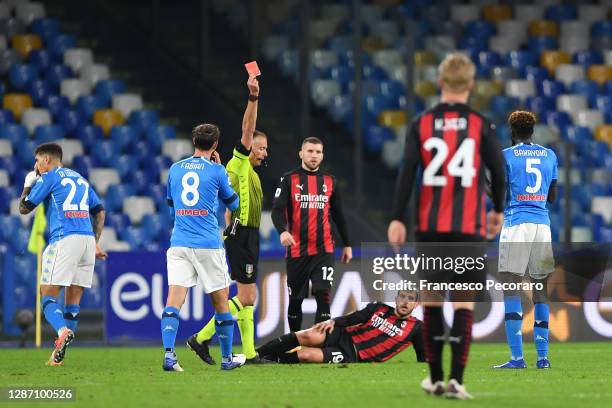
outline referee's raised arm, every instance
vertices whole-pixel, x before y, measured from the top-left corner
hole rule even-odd
[[[243,118],[242,125],[242,132],[241,143],[248,152],[250,150],[253,143],[253,136],[256,129],[257,114],[258,108],[259,84],[257,78],[252,76],[248,78],[247,84],[249,91],[249,95],[247,105]]]

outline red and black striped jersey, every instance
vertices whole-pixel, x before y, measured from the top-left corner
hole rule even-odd
[[[340,196],[335,177],[320,171],[310,172],[300,167],[287,173],[282,176],[274,198],[272,213],[272,219],[279,234],[285,231],[290,232],[297,244],[287,248],[286,256],[292,258],[316,255],[322,253],[334,253],[334,244],[331,221],[334,221],[345,246],[350,246],[345,219],[342,212]]]
[[[393,212],[393,219],[403,220],[412,185],[417,175],[417,170],[420,165],[416,228],[419,233],[450,233],[482,236],[486,235],[485,206],[485,166],[491,172],[492,188],[492,197],[495,210],[500,212],[504,209],[505,177],[504,160],[496,138],[494,125],[487,119],[466,105],[458,103],[441,103],[419,116],[412,123],[406,141],[404,164],[397,181]]]
[[[344,328],[351,337],[360,362],[383,362],[391,358],[413,344],[419,362],[425,361],[421,329],[421,321],[411,316],[404,319],[398,317],[395,313],[395,309],[383,303],[370,303],[365,308],[345,316],[334,319],[335,326]]]

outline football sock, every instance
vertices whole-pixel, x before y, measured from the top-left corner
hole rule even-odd
[[[300,345],[297,336],[293,331],[268,342],[257,349],[257,353],[262,357],[268,356],[270,355],[275,356],[279,356],[299,346]]]
[[[227,312],[225,313],[215,313],[214,320],[215,318],[215,328],[219,341],[221,349],[221,354],[223,362],[228,362],[232,360],[232,349],[234,325],[234,321],[231,313]]]
[[[61,307],[57,303],[55,298],[51,296],[46,296],[41,299],[42,309],[43,313],[46,319],[49,323],[59,335],[62,328],[67,327]]]
[[[179,310],[174,307],[165,307],[162,312],[161,325],[162,340],[164,349],[168,353],[174,351],[175,342],[178,330],[179,324]]]
[[[241,336],[242,350],[247,359],[255,358],[256,354],[254,343],[254,306],[246,306],[238,312],[237,321]]]
[[[196,335],[196,341],[200,344],[211,339],[215,333],[215,320],[213,316],[208,322]],[[228,302],[229,309],[232,316],[237,316],[239,312],[243,309],[243,307],[237,296],[236,296],[231,299]],[[243,342],[244,345],[244,339]]]
[[[534,340],[538,358],[538,360],[547,358],[548,347],[549,321],[549,305],[545,303],[536,303],[534,306]]]
[[[284,353],[278,356],[279,360],[280,363],[285,364],[295,364],[299,363],[298,353],[296,352],[293,352],[289,353]]]
[[[65,305],[64,316],[65,321],[67,327],[75,333],[77,328],[78,322],[78,315],[80,311],[80,305],[76,304]]]
[[[326,290],[316,291],[314,294],[317,306],[315,318],[315,324],[324,321],[329,320],[331,316],[330,311],[330,292],[327,288]]]
[[[302,305],[303,299],[290,299],[289,304],[287,316],[288,321],[291,332],[296,332],[301,329],[302,317]]]
[[[522,329],[523,314],[520,296],[508,296],[504,298],[505,314],[505,327],[507,342],[510,348],[511,354],[513,360],[518,360],[523,358]]]
[[[450,332],[449,341],[452,353],[450,379],[454,379],[460,384],[462,384],[464,370],[467,363],[471,341],[473,320],[473,311],[466,309],[455,309],[453,324]]]
[[[443,316],[441,307],[437,307],[425,306],[424,311],[423,336],[426,356],[430,369],[430,376],[432,383],[443,380],[442,359],[442,353],[445,339],[444,336],[444,327]]]

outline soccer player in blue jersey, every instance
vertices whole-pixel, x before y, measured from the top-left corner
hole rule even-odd
[[[557,170],[557,157],[552,150],[533,143],[532,136],[536,119],[534,113],[523,111],[514,111],[508,119],[512,134],[513,146],[503,151],[506,163],[507,175],[507,204],[504,215],[504,225],[501,233],[499,247],[499,270],[505,281],[512,283],[520,283],[527,271],[532,282],[542,283],[542,290],[533,290],[534,314],[534,340],[538,357],[536,367],[540,369],[551,368],[547,357],[549,310],[546,293],[546,279],[554,269],[554,261],[551,240],[550,220],[545,203],[554,201],[556,194]],[[511,351],[511,360],[493,368],[518,369],[526,368],[522,345],[522,319],[523,315],[520,294],[517,290],[504,292],[506,338]]]
[[[174,347],[179,324],[179,311],[185,300],[189,288],[195,286],[199,279],[206,293],[210,295],[215,311],[215,328],[221,347],[222,361],[221,370],[229,370],[242,366],[245,361],[244,355],[232,355],[232,347],[234,322],[228,306],[228,289],[230,281],[223,242],[220,235],[216,213],[219,199],[232,211],[238,208],[239,200],[230,183],[228,174],[221,164],[216,150],[220,134],[218,127],[212,124],[201,124],[194,128],[192,133],[195,152],[193,156],[175,163],[170,168],[167,186],[167,199],[174,218],[174,225],[167,257],[169,291],[166,306],[161,317],[161,330],[165,356],[162,368],[167,371],[184,371],[178,362]]]
[[[86,180],[78,173],[62,166],[62,147],[55,143],[46,143],[38,146],[35,151],[35,170],[29,173],[26,177],[19,207],[21,214],[28,214],[43,202],[49,222],[50,234],[49,244],[43,253],[41,281],[42,310],[46,319],[57,333],[58,337],[48,365],[57,366],[63,363],[67,346],[73,341],[78,322],[79,306],[84,288],[91,288],[96,257],[102,259],[106,258],[106,254],[98,245],[105,218],[105,212],[99,198]],[[56,302],[62,287],[65,287],[65,304],[64,308]]]

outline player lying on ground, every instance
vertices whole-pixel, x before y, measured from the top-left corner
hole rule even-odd
[[[396,307],[391,307],[383,303],[370,303],[365,308],[344,316],[318,323],[309,329],[286,334],[259,347],[257,351],[260,358],[286,363],[345,363],[368,362],[383,362],[391,358],[413,344],[418,362],[425,362],[421,328],[421,321],[410,315],[418,303],[418,293],[413,291],[399,291],[395,299]],[[302,346],[298,351],[291,351],[299,346]]]
[[[104,208],[96,193],[82,176],[74,171],[63,167],[62,160],[63,152],[61,146],[55,143],[46,143],[38,146],[35,151],[35,170],[29,173],[26,177],[19,207],[20,213],[25,215],[34,210],[39,204],[43,203],[49,223],[50,236],[49,243],[43,254],[41,281],[42,310],[46,319],[58,334],[53,353],[47,364],[54,366],[61,365],[64,359],[67,346],[73,341],[77,325],[81,298],[85,288],[91,288],[96,258],[104,259],[107,255],[98,245],[105,218]],[[65,288],[65,304],[63,309],[57,302],[62,287]]]
[[[538,357],[536,364],[537,369],[547,369],[551,367],[547,357],[549,310],[546,285],[547,278],[554,270],[554,261],[551,240],[550,221],[546,204],[554,201],[556,194],[557,172],[557,157],[552,150],[533,143],[532,136],[536,119],[534,113],[523,111],[515,111],[509,117],[513,146],[503,151],[506,162],[508,182],[508,192],[504,223],[499,242],[499,271],[504,280],[511,283],[521,282],[527,271],[531,282],[542,282],[543,290],[533,290],[534,314],[534,340]],[[522,336],[522,324],[523,314],[520,293],[516,291],[508,291],[504,293],[506,338],[511,351],[511,359],[505,363],[493,367],[504,369],[522,369],[527,367],[523,357]]]

